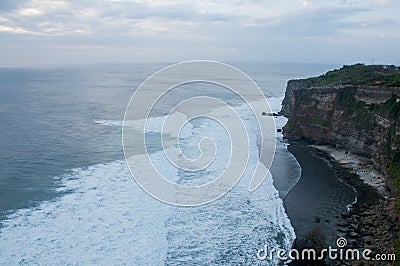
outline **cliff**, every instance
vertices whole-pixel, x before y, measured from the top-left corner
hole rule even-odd
[[[394,183],[400,186],[400,83],[392,82],[384,85],[388,75],[392,81],[396,79],[400,80],[400,70],[396,67],[374,66],[354,65],[356,66],[346,66],[342,69],[333,71],[319,77],[300,80],[292,80],[288,82],[284,100],[283,99],[281,114],[288,117],[288,122],[283,130],[284,136],[290,139],[305,139],[316,144],[327,144],[344,149],[352,153],[370,158],[375,168],[384,173],[387,177],[388,186],[392,188]],[[343,78],[355,69],[357,74],[361,69],[371,70],[383,69],[371,79],[366,75],[363,80],[355,78],[351,80]],[[336,79],[331,78],[333,72]],[[354,85],[354,80],[360,83]]]
[[[317,77],[306,79],[288,81],[285,96],[280,114],[288,117],[288,121],[283,130],[284,136],[289,139],[303,139],[315,144],[325,144],[367,158],[375,169],[382,173],[388,191],[390,196],[378,205],[381,211],[374,213],[370,204],[354,217],[362,217],[359,224],[360,228],[367,228],[364,222],[368,220],[376,220],[383,227],[375,224],[370,228],[379,228],[371,236],[382,248],[394,248],[397,256],[400,256],[400,237],[397,230],[400,214],[400,68],[393,66],[367,66],[358,64],[353,66],[346,66]],[[390,213],[389,218],[382,214]],[[384,235],[391,237],[380,237]],[[387,222],[391,219],[392,223]]]

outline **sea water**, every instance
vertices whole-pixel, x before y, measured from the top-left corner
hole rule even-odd
[[[249,176],[245,175],[231,191],[221,198],[211,203],[196,207],[178,207],[165,204],[148,195],[135,183],[124,161],[121,144],[121,132],[123,115],[130,96],[138,85],[154,72],[162,68],[166,64],[137,64],[133,65],[104,65],[72,67],[29,68],[0,68],[0,120],[1,126],[0,153],[0,206],[2,223],[0,230],[0,264],[101,264],[169,265],[188,264],[235,264],[252,265],[258,263],[257,250],[267,244],[271,247],[289,249],[295,237],[294,230],[283,206],[282,200],[299,179],[301,170],[296,160],[286,149],[286,143],[280,134],[276,134],[276,154],[270,174],[255,192],[248,192]],[[256,64],[236,64],[254,79],[268,98],[273,113],[279,111],[287,79],[322,73],[329,66],[280,64],[276,65]],[[158,144],[149,148],[150,155],[158,164],[159,170],[165,173],[175,182],[186,185],[194,185],[209,181],[222,170],[224,159],[216,160],[210,168],[196,175],[179,172],[162,160],[164,153]],[[211,134],[219,146],[228,150],[224,129],[214,122],[198,119],[183,129],[181,140],[188,147],[185,153],[196,158],[199,151],[194,148],[204,132]],[[249,166],[258,162],[259,148],[256,129],[254,134],[249,134],[250,152]],[[252,127],[252,115],[246,112],[244,103],[236,104],[242,119]],[[232,97],[213,88],[205,88],[202,92],[217,96],[227,101]],[[146,133],[150,143],[157,143],[158,131]],[[276,120],[277,127],[281,128],[286,122],[285,118],[279,116]],[[157,125],[157,119],[162,119],[164,114],[160,113],[151,118]],[[279,263],[276,259],[262,263],[272,265]]]

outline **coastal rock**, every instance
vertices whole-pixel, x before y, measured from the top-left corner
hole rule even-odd
[[[284,138],[291,140],[305,140],[311,144],[328,146],[344,159],[356,156],[363,159],[359,161],[353,161],[352,169],[358,169],[353,173],[359,176],[363,175],[365,184],[376,187],[380,187],[383,199],[369,197],[366,202],[361,202],[366,195],[358,195],[358,201],[348,213],[339,215],[341,221],[337,224],[339,232],[344,234],[349,238],[351,245],[369,248],[377,253],[394,253],[394,243],[400,243],[399,229],[400,203],[400,195],[399,186],[394,184],[400,184],[400,68],[392,66],[365,66],[361,64],[346,66],[338,70],[334,70],[318,77],[313,78],[288,81],[280,115],[288,116],[288,121],[283,130]],[[400,255],[400,244],[397,245],[396,255]],[[391,265],[390,264],[364,264],[367,265]],[[346,163],[351,165],[352,161],[347,159]],[[351,178],[345,174],[342,179]]]
[[[394,108],[398,111],[400,103],[396,100],[400,99],[400,87],[393,87],[389,88],[363,85],[317,86],[306,87],[311,81],[305,80],[288,81],[287,87],[280,114],[289,117],[288,123],[283,130],[284,136],[289,139],[306,139],[315,144],[327,144],[339,148],[346,148],[347,152],[364,156],[371,159],[366,164],[372,163],[376,169],[388,175],[387,165],[390,155],[388,149],[388,143],[395,144],[390,147],[393,152],[400,148],[398,143],[400,128],[398,116],[393,116]]]
[[[279,114],[274,112],[270,113],[262,112],[261,115],[266,116],[271,116],[275,117],[279,116]]]

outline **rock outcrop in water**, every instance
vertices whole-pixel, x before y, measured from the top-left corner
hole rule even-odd
[[[400,68],[393,66],[367,66],[358,64],[351,66],[345,66],[338,70],[331,71],[319,77],[299,80],[290,80],[287,84],[286,94],[282,104],[281,114],[288,117],[288,122],[283,130],[284,136],[290,139],[304,139],[315,144],[326,144],[370,159],[371,164],[385,176],[385,182],[389,191],[390,197],[387,201],[391,213],[398,218],[400,213],[400,199],[399,195],[400,177]],[[400,237],[393,246],[397,245],[397,252],[400,252]]]

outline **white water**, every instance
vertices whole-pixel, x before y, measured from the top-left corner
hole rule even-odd
[[[210,204],[198,207],[184,208],[167,205],[156,200],[142,191],[135,183],[123,160],[109,163],[93,165],[85,169],[73,169],[69,175],[60,177],[61,190],[67,193],[54,201],[44,202],[36,208],[20,210],[9,216],[0,233],[0,265],[25,264],[86,264],[113,265],[127,264],[140,265],[213,264],[243,264],[252,265],[257,263],[256,251],[266,245],[277,248],[290,248],[295,236],[294,231],[286,214],[279,194],[273,185],[271,174],[255,192],[249,193],[248,188],[250,176],[244,176],[233,190],[220,199]],[[160,151],[153,151],[152,158],[160,163],[159,167],[169,174],[172,179],[183,184],[194,184],[206,181],[222,167],[216,163],[198,180],[174,170],[157,159],[164,154]],[[119,121],[98,121],[96,123],[113,126],[121,126]],[[257,140],[255,135],[250,134],[252,148],[257,150]],[[252,153],[249,164],[253,164],[258,160],[257,153]],[[213,138],[224,138],[217,127],[210,132],[217,132]],[[270,265],[275,265],[278,261],[273,261]],[[209,127],[214,125],[202,125]]]

